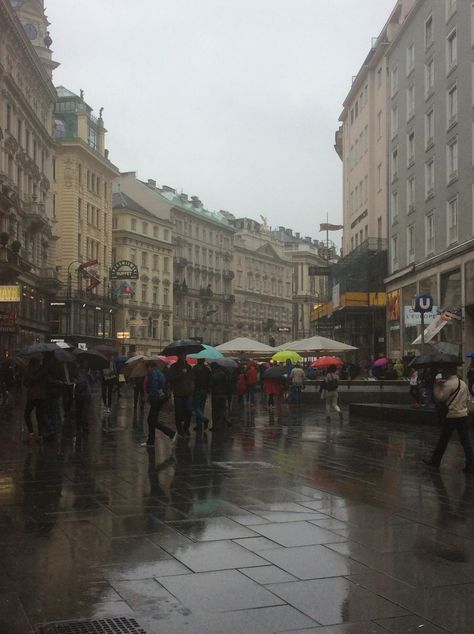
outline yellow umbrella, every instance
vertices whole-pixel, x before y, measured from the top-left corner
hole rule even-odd
[[[273,361],[281,362],[285,362],[289,359],[293,363],[297,362],[302,361],[302,357],[296,352],[287,350],[283,350],[276,353],[271,357]]]

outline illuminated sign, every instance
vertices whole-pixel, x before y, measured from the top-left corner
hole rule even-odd
[[[21,291],[20,286],[12,285],[13,286],[0,285],[0,302],[20,302],[21,296]]]

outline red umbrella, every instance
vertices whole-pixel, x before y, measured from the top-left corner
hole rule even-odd
[[[341,366],[345,364],[340,358],[331,356],[324,356],[317,359],[312,363],[310,367],[315,368],[324,368],[332,366]]]

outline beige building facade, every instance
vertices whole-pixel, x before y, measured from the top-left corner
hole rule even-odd
[[[272,345],[280,345],[291,338],[293,318],[292,288],[293,276],[293,264],[291,258],[286,255],[281,241],[274,238],[269,230],[258,222],[247,218],[242,218],[231,221],[238,231],[235,236],[233,257],[235,306],[234,311],[233,337],[244,336]]]
[[[131,262],[138,268],[138,280],[113,280],[115,295],[120,306],[117,324],[119,335],[126,353],[150,355],[158,354],[171,340],[173,333],[173,259],[172,224],[169,211],[161,203],[160,197],[145,184],[137,179],[135,173],[124,173],[114,182],[113,207],[113,241],[112,260],[114,265],[123,260]]]
[[[343,257],[368,239],[387,240],[387,225],[388,143],[387,139],[391,113],[388,104],[388,96],[391,88],[387,70],[386,51],[414,1],[412,0],[399,0],[379,36],[374,40],[371,48],[364,62],[353,80],[351,88],[343,104],[343,109],[339,119],[342,124],[336,134],[335,148],[343,163]]]
[[[52,116],[56,95],[51,79],[51,72],[56,65],[52,60],[51,41],[47,33],[47,21],[41,1],[17,3],[17,13],[8,0],[0,0],[0,284],[17,286],[20,301],[11,303],[4,301],[0,304],[0,354],[10,354],[25,345],[44,340],[48,334],[48,307],[58,287],[55,266],[53,175],[54,142],[52,135]]]
[[[102,116],[95,117],[90,106],[85,102],[83,94],[77,95],[60,85],[57,89],[57,100],[54,111],[54,132],[56,140],[56,152],[54,176],[56,232],[58,237],[56,262],[63,288],[52,308],[52,334],[56,337],[66,337],[77,343],[82,342],[91,346],[101,340],[114,341],[116,312],[112,296],[109,275],[111,263],[112,236],[112,182],[119,172],[108,158],[108,152],[105,148],[105,129]]]

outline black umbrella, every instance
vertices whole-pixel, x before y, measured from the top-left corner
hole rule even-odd
[[[204,346],[197,342],[189,339],[180,339],[169,344],[161,353],[162,355],[167,356],[173,356],[183,354],[193,354],[205,349]]]
[[[410,364],[411,367],[427,367],[447,365],[458,365],[461,363],[458,356],[441,352],[435,352],[433,353],[425,354],[414,358]]]
[[[29,346],[25,348],[18,353],[21,356],[25,356],[32,355],[40,353],[49,352],[54,352],[63,348],[54,343],[38,343]]]
[[[264,371],[263,376],[264,379],[276,379],[281,378],[288,374],[288,369],[284,366],[273,366]]]
[[[226,357],[223,358],[209,359],[206,361],[210,364],[214,363],[221,367],[228,368],[237,368],[239,364],[234,359]]]
[[[78,360],[86,359],[91,369],[97,370],[101,370],[109,367],[110,361],[104,355],[97,351],[93,350],[86,351],[78,349],[73,351],[73,353]]]

